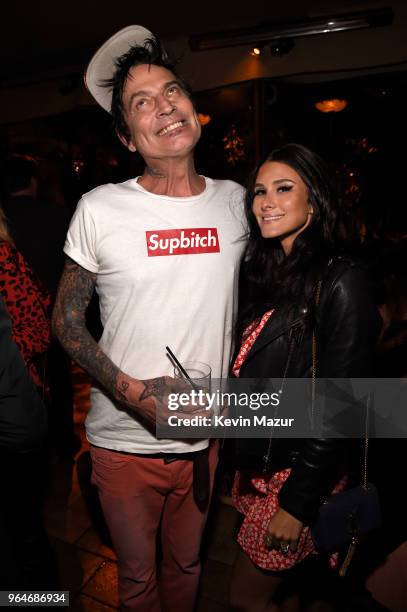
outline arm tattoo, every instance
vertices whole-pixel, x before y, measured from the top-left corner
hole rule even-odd
[[[126,393],[129,387],[129,383],[127,381],[123,381],[123,379],[118,385],[118,391],[124,396],[122,397],[126,397]]]
[[[151,396],[155,396],[158,400],[162,401],[165,394],[166,386],[165,379],[164,377],[152,378],[154,379],[144,380],[143,383],[145,388],[144,389],[140,396],[140,401],[144,400]]]
[[[96,282],[96,274],[88,271],[68,258],[65,267],[60,283],[53,314],[53,331],[68,354],[111,394],[117,398],[116,380],[120,371],[101,349],[86,328],[85,319],[86,310],[93,293]]]

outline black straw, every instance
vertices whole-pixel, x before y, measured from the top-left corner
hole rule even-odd
[[[195,390],[197,387],[190,377],[189,375],[170,348],[167,346],[165,347],[171,358],[175,363],[179,370],[182,374],[190,383]]]

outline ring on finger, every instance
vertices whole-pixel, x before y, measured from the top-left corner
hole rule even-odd
[[[280,549],[283,554],[287,554],[289,552],[290,548],[290,544],[286,543],[282,543],[281,545],[280,543]]]
[[[265,546],[268,548],[273,548],[274,542],[273,543],[273,538],[268,534],[266,534],[264,539],[265,543]]]

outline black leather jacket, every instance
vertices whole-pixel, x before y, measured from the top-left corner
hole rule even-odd
[[[370,297],[364,272],[361,267],[345,257],[337,257],[330,261],[322,280],[320,302],[316,312],[316,332],[318,348],[318,361],[317,376],[331,378],[368,377],[370,373],[369,364],[381,326],[381,319]],[[348,445],[346,441],[332,438],[316,439],[276,439],[272,441],[272,472],[289,466],[293,470],[281,490],[279,498],[280,506],[295,517],[305,523],[312,522],[322,501],[332,490],[345,468]],[[286,366],[289,349],[289,337],[293,338],[294,348],[287,375],[292,378],[310,377],[312,368],[312,325],[305,325],[310,313],[300,303],[289,322],[283,308],[276,309],[258,337],[240,370],[240,378],[282,378]],[[250,445],[251,440],[237,440],[237,452],[244,452],[245,444]],[[261,449],[257,439],[255,446]]]

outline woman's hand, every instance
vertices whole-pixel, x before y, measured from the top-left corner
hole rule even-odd
[[[279,549],[283,552],[288,552],[291,548],[292,552],[296,550],[303,523],[287,512],[283,509],[279,508],[268,524],[265,539],[265,543],[268,548],[272,548]]]

